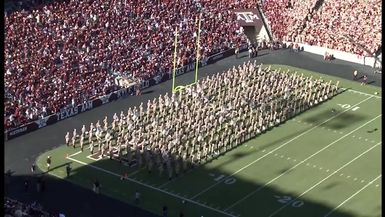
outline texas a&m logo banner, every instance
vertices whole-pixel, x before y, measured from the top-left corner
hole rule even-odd
[[[262,17],[257,9],[237,9],[239,10],[234,10],[235,15],[236,13],[236,18],[240,25],[243,26],[254,26],[258,29],[260,29],[263,25]]]

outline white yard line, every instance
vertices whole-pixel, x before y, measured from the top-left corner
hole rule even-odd
[[[99,155],[97,159],[92,157],[92,153],[91,155],[88,155],[87,158],[93,160],[93,161],[97,161],[103,158],[101,156],[100,157]]]
[[[334,141],[318,151],[314,153],[305,159],[301,161],[300,162],[273,179],[266,183],[262,186],[255,190],[231,205],[227,208],[224,210],[226,211],[231,208],[238,204],[244,200],[248,198],[268,185],[276,180],[294,169],[305,162],[306,161],[323,151],[331,146],[341,140],[358,130],[370,123],[381,116],[382,115],[379,115],[374,118],[355,129],[351,131],[343,136]],[[336,173],[336,171],[333,173],[332,174]],[[376,147],[378,145],[377,143]]]
[[[363,187],[348,198],[332,210],[323,216],[326,217],[328,216],[343,205],[355,196],[365,189],[374,182],[382,176],[383,175],[380,175],[374,179],[367,184]]]
[[[296,200],[304,195],[313,189],[326,180],[344,168],[349,165],[356,160],[368,152],[381,144],[381,142],[380,142],[370,148],[353,159],[329,175],[325,178],[320,181],[314,185],[298,196],[294,199],[292,200]],[[268,216],[271,217],[273,216],[283,209],[289,205],[291,203],[288,203],[286,204],[275,211],[270,215]]]
[[[361,94],[369,96],[373,96],[373,97],[381,99],[383,97],[375,95],[374,94],[370,94],[363,92],[350,89],[347,90],[347,91]],[[348,88],[342,88],[341,89],[345,90]]]
[[[350,107],[349,109],[347,109],[335,115],[319,124],[307,130],[293,138],[269,152],[264,155],[236,171],[222,180],[227,180],[225,179],[233,176],[245,169],[251,165],[257,162],[270,154],[283,147],[300,137],[306,134],[314,129],[339,116],[353,108],[358,105],[372,98],[372,96],[371,96]],[[200,192],[191,198],[193,199],[197,197],[211,189],[221,183],[223,181],[218,181]]]
[[[68,158],[79,154],[83,151],[79,151],[77,152],[72,154],[67,157]]]
[[[67,157],[72,157],[81,153],[82,153],[82,151],[78,151],[78,152],[72,154]],[[89,147],[86,147],[85,150],[89,149]]]
[[[232,217],[236,217],[236,215],[231,214],[218,209],[213,208],[203,204],[187,198],[169,192],[152,186],[138,181],[130,178],[127,178],[125,179],[135,183],[146,187],[169,195],[186,201],[197,205],[211,210],[222,214],[228,216]],[[68,159],[83,165],[88,166],[97,170],[99,170],[114,176],[121,177],[121,175],[115,173],[96,166],[88,164],[78,160],[68,157]]]

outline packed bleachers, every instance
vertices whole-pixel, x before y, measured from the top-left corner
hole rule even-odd
[[[305,43],[356,54],[370,56],[378,50],[381,44],[381,1],[371,0],[346,0],[340,1],[324,0],[307,0],[303,1],[287,0],[266,0],[262,2],[262,8],[270,23],[274,37],[280,40]],[[315,8],[318,2],[322,6],[319,8]]]
[[[174,30],[177,25],[180,30],[180,37],[178,66],[195,60],[195,17],[202,12],[204,26],[201,33],[202,58],[237,45],[246,41],[246,36],[238,32],[239,27],[231,10],[235,8],[247,8],[254,7],[254,1],[248,0],[237,1],[227,0],[200,0],[166,1],[144,0],[135,1],[119,0],[108,1],[70,0],[34,5],[34,1],[27,1],[27,10],[17,10],[5,14],[5,128],[8,129],[56,112],[65,107],[75,105],[113,91],[119,88],[114,82],[114,76],[110,73],[125,74],[137,79],[146,79],[171,69]]]
[[[4,199],[4,217],[52,217],[55,215],[51,215],[45,211],[43,211],[41,206],[35,203],[30,204],[26,204],[6,197]]]
[[[334,1],[326,0],[321,8],[310,21],[309,20],[304,31],[301,35],[302,40],[307,43],[360,55],[370,56],[377,51],[381,43],[381,1],[369,0],[354,0]],[[365,51],[355,44],[350,42],[348,38],[350,38],[355,42],[364,45],[366,49],[370,51],[370,53]]]
[[[214,53],[228,49],[246,41],[246,36],[242,34],[231,10],[241,8],[255,8],[256,0],[191,0],[173,1],[141,0],[137,1],[117,0],[108,1],[74,0],[54,1],[46,4],[46,0],[24,0],[17,3],[17,10],[5,13],[5,118],[4,127],[9,129],[57,112],[66,107],[75,105],[109,93],[120,88],[114,81],[115,75],[124,75],[138,81],[160,75],[171,69],[175,26],[180,29],[178,59],[178,67],[195,60],[196,18],[199,14],[203,14],[203,28],[201,32],[201,59]],[[287,0],[265,0],[258,1],[268,19],[275,40],[300,42],[363,55],[372,55],[381,46],[381,1],[349,0],[337,1],[307,0],[303,1]],[[319,9],[314,7],[318,4],[322,5]]]
[[[289,40],[296,36],[302,29],[306,19],[309,19],[317,0],[294,1],[290,0],[276,1],[278,0],[265,0],[262,4],[262,8],[265,14],[270,22],[270,24],[274,38],[278,40]]]

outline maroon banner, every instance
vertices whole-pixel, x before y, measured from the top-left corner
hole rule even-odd
[[[258,9],[238,9],[233,11],[236,15],[236,18],[240,25],[243,26],[254,26],[259,30],[262,28],[263,24],[262,17],[259,12]]]

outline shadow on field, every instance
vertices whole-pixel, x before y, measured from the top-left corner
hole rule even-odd
[[[341,130],[349,126],[353,125],[357,122],[359,122],[366,119],[367,117],[363,115],[359,114],[343,113],[332,120],[322,125],[328,128],[330,128],[334,130]],[[304,119],[305,122],[314,124],[318,124],[327,119],[330,118],[330,111],[324,111],[310,117]],[[338,111],[336,112],[342,112],[340,111],[336,110]]]
[[[196,165],[176,177],[174,169],[172,181],[168,181],[168,173],[166,168],[160,177],[158,167],[154,167],[149,174],[145,165],[139,170],[138,165],[130,166],[124,164],[115,159],[107,159],[99,160],[84,166],[85,156],[76,156],[71,159],[67,159],[67,164],[75,159],[74,167],[70,176],[64,179],[77,185],[69,187],[70,183],[45,175],[47,186],[44,193],[36,193],[36,177],[30,176],[14,176],[12,182],[17,182],[12,189],[8,189],[8,195],[19,194],[18,198],[26,198],[26,201],[37,201],[53,211],[66,213],[70,216],[85,217],[100,217],[104,216],[115,217],[126,216],[135,217],[158,216],[139,209],[145,206],[160,210],[155,214],[162,215],[162,206],[168,206],[168,216],[178,217],[181,212],[186,216],[208,216],[212,217],[231,216],[203,207],[208,206],[222,211],[229,207],[228,213],[245,217],[255,217],[257,212],[259,217],[268,216],[281,207],[287,205],[283,211],[274,216],[286,217],[299,216],[323,216],[334,208],[316,201],[307,200],[303,198],[296,199],[297,195],[292,194],[287,191],[280,190],[264,183],[251,182],[250,177],[256,178],[261,171],[256,171],[252,174],[247,174],[248,180],[216,168],[208,168],[209,164]],[[288,171],[293,165],[286,161],[282,169],[277,169],[270,174],[270,180]],[[96,194],[91,190],[96,179],[101,185],[100,194]],[[354,216],[337,209],[332,216],[349,217]],[[333,191],[340,183],[333,183],[321,189],[324,191]],[[24,192],[23,183],[24,179],[30,179],[31,185],[28,192]],[[244,157],[244,154],[227,152],[233,161],[240,157]],[[212,185],[216,185],[206,192],[197,197],[193,197]],[[136,203],[134,194],[140,192],[140,200]],[[212,163],[218,163],[222,158],[212,159]],[[252,192],[252,196],[242,200]],[[54,165],[56,156],[52,156]],[[234,171],[244,166],[239,165]],[[286,187],[290,188],[291,184],[287,183]],[[199,203],[195,205],[190,199]],[[77,214],[76,210],[84,210]],[[128,179],[124,178],[126,173]],[[168,182],[167,186],[162,184]],[[81,164],[76,168],[77,163]],[[303,192],[308,188],[304,187]],[[88,149],[86,154],[90,154]],[[63,156],[61,152],[58,156]],[[66,189],[76,189],[71,191]],[[187,203],[182,203],[183,199]]]
[[[59,216],[59,213],[65,214],[66,217],[120,217],[159,217],[159,216],[148,212],[137,207],[131,206],[119,200],[103,195],[97,195],[89,189],[84,188],[73,184],[71,179],[66,181],[52,176],[41,174],[37,175],[13,175],[9,178],[5,178],[4,187],[4,196],[14,199],[24,203],[29,204],[36,202],[42,206],[44,211],[49,212],[54,217]],[[37,183],[40,176],[42,177],[45,187],[45,189],[39,192],[37,190]],[[24,183],[27,179],[28,183],[28,187],[26,191]],[[90,180],[90,186],[93,184]]]

